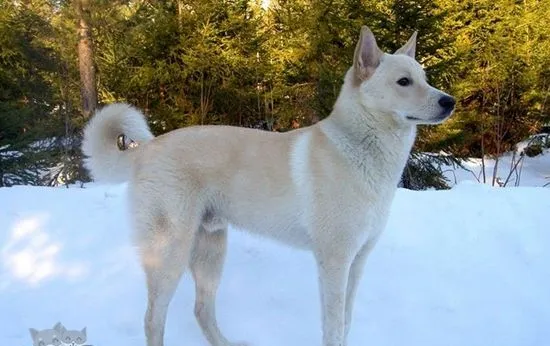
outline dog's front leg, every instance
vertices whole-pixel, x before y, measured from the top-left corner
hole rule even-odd
[[[376,243],[376,239],[372,239],[367,242],[360,250],[353,260],[350,268],[348,281],[345,308],[345,340],[344,345],[348,345],[348,337],[352,322],[352,318],[355,299],[357,291],[364,269],[367,258]]]
[[[345,338],[345,311],[347,284],[351,260],[348,254],[340,254],[321,251],[316,254],[318,268],[322,316],[323,346],[343,346]]]

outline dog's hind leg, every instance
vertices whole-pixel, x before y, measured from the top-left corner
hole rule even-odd
[[[191,269],[196,288],[195,315],[198,322],[208,342],[213,346],[244,346],[244,343],[231,343],[223,336],[217,324],[215,307],[217,290],[220,282],[226,253],[227,243],[227,226],[217,230],[207,230],[201,226],[197,236],[191,260]]]
[[[165,218],[160,218],[151,226],[155,229],[149,230],[140,242],[142,260],[146,276],[148,292],[148,301],[145,319],[145,332],[148,346],[164,346],[164,332],[168,308],[183,273],[189,263],[190,253],[196,231],[190,229],[183,233],[179,228],[187,226],[193,223],[188,223],[177,225]]]

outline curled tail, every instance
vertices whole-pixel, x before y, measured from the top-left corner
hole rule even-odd
[[[121,103],[115,103],[106,106],[95,113],[84,129],[84,136],[82,146],[82,150],[85,156],[84,163],[85,168],[90,172],[93,179],[97,181],[109,183],[120,183],[129,179],[132,169],[132,162],[137,148],[131,147],[121,151],[117,145],[120,136],[123,135],[138,144],[142,145],[154,138],[142,113],[129,105]]]

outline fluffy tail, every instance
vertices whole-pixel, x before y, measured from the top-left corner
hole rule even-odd
[[[95,114],[84,129],[84,136],[82,146],[82,150],[85,156],[84,165],[95,181],[110,183],[118,183],[126,181],[130,177],[133,158],[137,148],[131,147],[121,151],[118,146],[119,135],[123,135],[137,144],[142,145],[154,138],[142,113],[129,105],[121,103],[115,103],[104,107]]]

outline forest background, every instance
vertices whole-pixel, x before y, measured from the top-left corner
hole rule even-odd
[[[167,1],[139,0],[128,1],[115,0],[0,0],[0,187],[19,184],[54,185],[88,181],[79,147],[84,124],[99,106],[118,101],[128,102],[145,111],[154,134],[158,135],[177,128],[200,124],[224,124],[257,128],[269,131],[286,131],[315,123],[329,114],[351,60],[361,25],[369,25],[382,49],[391,53],[401,46],[414,31],[418,31],[417,58],[426,69],[429,83],[454,95],[458,101],[456,114],[442,126],[420,128],[419,136],[400,185],[410,189],[443,188],[448,187],[439,167],[470,157],[495,158],[514,149],[516,143],[548,129],[550,84],[550,0],[177,0]],[[532,146],[529,156],[542,152],[538,146]]]

